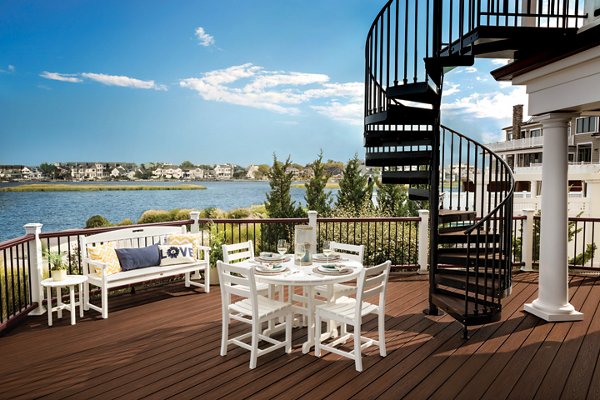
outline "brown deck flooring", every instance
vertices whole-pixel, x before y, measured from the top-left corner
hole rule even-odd
[[[514,277],[513,294],[505,301],[502,322],[471,328],[471,339],[463,342],[460,325],[447,316],[429,317],[422,314],[427,298],[427,282],[421,277],[391,277],[386,320],[388,357],[380,358],[376,348],[367,349],[364,359],[364,373],[356,373],[352,361],[327,353],[321,358],[302,354],[300,347],[307,331],[296,328],[293,354],[287,355],[282,349],[261,357],[255,370],[248,369],[249,352],[231,345],[227,357],[219,357],[220,323],[220,294],[217,286],[210,294],[199,293],[176,284],[139,291],[136,295],[112,296],[110,318],[104,321],[92,310],[74,326],[68,325],[68,313],[52,328],[47,327],[45,317],[33,317],[0,339],[0,398],[105,399],[223,398],[232,399],[244,398],[369,399],[427,398],[494,399],[559,399],[600,398],[600,280],[590,277],[570,277],[571,303],[585,313],[585,320],[573,323],[546,323],[522,311],[522,304],[535,298],[537,274],[518,273]],[[377,329],[372,318],[363,327],[374,335]]]

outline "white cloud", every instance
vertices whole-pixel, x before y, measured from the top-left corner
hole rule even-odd
[[[282,114],[295,115],[301,112],[300,106],[305,104],[319,113],[335,120],[356,124],[362,122],[364,87],[360,82],[339,83],[329,82],[330,78],[326,75],[310,73],[278,71],[269,71],[260,66],[248,63],[217,70],[206,72],[197,78],[181,79],[179,83],[181,87],[192,89],[198,93],[204,100],[228,103],[248,107],[267,110]]]
[[[502,140],[504,136],[504,131],[500,130],[496,132],[482,132],[481,137],[482,143],[487,144],[494,143],[502,141]]]
[[[445,84],[444,82],[443,95],[446,96],[450,96],[460,92],[460,85],[455,83],[446,82]]]
[[[63,82],[78,83],[82,82],[82,78],[81,80],[77,75],[78,74],[65,74],[53,72],[44,71],[39,75],[42,77],[46,79],[54,80]]]
[[[195,35],[198,40],[200,45],[206,47],[216,44],[213,36],[207,33],[203,27],[197,27],[195,31]]]
[[[7,68],[7,71],[10,73],[15,72],[15,68],[14,65],[10,64],[9,64]]]
[[[154,80],[150,80],[146,81],[138,79],[125,76],[101,74],[102,73],[82,73],[81,76],[88,79],[96,81],[105,85],[111,86],[128,87],[136,88],[141,89],[151,89],[165,91],[168,89],[165,85],[156,84]]]
[[[478,71],[476,67],[470,66],[469,66],[464,69],[464,71],[467,73],[476,73]]]
[[[449,103],[442,104],[442,109],[451,113],[459,113],[478,118],[486,118],[510,121],[512,116],[512,107],[516,104],[527,104],[527,95],[524,87],[515,87],[508,90],[500,90],[490,93],[473,93],[467,96],[456,99]],[[527,114],[525,109],[524,114]]]
[[[493,65],[499,66],[503,66],[507,64],[511,60],[507,59],[492,59],[490,60]]]

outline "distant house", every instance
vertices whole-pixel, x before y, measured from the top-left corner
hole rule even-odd
[[[251,165],[247,168],[246,177],[248,179],[256,179],[256,175],[259,171],[259,167],[256,165]]]
[[[112,169],[110,175],[114,178],[123,177],[127,175],[127,172],[125,168],[119,165],[119,166],[116,167]]]
[[[200,180],[205,179],[205,170],[201,168],[194,168],[196,169],[189,170],[189,175],[190,179],[195,180]]]
[[[230,164],[223,164],[221,165],[216,165],[214,169],[215,178],[219,180],[228,180],[233,178],[234,167]]]
[[[297,167],[291,166],[290,166],[286,169],[286,173],[291,173],[293,177],[293,179],[297,179],[299,176],[301,171]]]

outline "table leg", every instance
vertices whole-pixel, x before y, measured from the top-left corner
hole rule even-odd
[[[76,309],[77,309],[75,301],[75,285],[70,285],[69,288],[70,305],[70,309],[71,325],[75,325],[76,321]]]
[[[80,318],[83,318],[84,316],[84,309],[82,296],[83,288],[83,284],[79,284],[79,304],[80,314]]]
[[[302,349],[303,353],[305,354],[309,352],[311,347],[314,346],[315,336],[314,314],[315,314],[314,288],[311,284],[306,287],[307,321],[307,332],[308,340],[303,344]]]
[[[60,320],[62,317],[62,308],[63,304],[62,299],[62,288],[58,286],[57,288],[56,286],[57,301],[58,313],[57,311],[58,317]]]
[[[52,327],[52,314],[53,312],[52,307],[51,292],[51,288],[49,285],[47,288],[47,306],[48,322],[48,326]]]

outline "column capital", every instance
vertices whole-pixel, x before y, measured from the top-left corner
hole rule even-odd
[[[572,118],[578,114],[572,113],[562,113],[559,112],[555,113],[549,113],[540,115],[535,118],[542,123],[543,128],[560,127],[566,127],[571,118]]]

